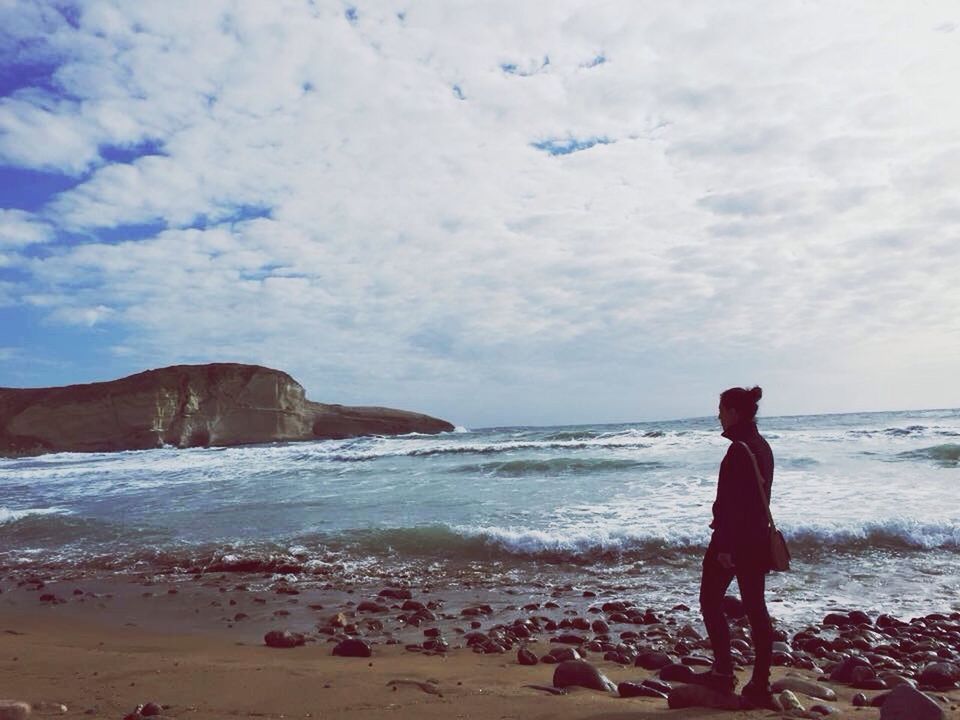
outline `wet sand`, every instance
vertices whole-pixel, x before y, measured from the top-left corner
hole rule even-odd
[[[378,588],[314,588],[301,591],[281,578],[220,576],[180,582],[147,577],[77,577],[49,582],[23,573],[0,580],[0,697],[35,703],[34,716],[122,718],[148,700],[166,706],[164,716],[187,718],[269,717],[424,718],[575,718],[609,720],[654,718],[771,717],[770,711],[730,712],[700,708],[669,710],[665,699],[623,698],[578,687],[559,697],[524,685],[551,685],[555,664],[524,666],[517,663],[517,647],[502,653],[482,654],[467,646],[464,635],[526,616],[604,618],[604,614],[583,611],[604,601],[580,589],[546,589],[536,600],[503,590],[464,588],[442,592],[412,588],[414,600],[435,605],[435,620],[418,625],[400,622],[402,600],[378,597]],[[331,656],[336,640],[328,621],[339,613],[372,643],[372,658]],[[656,677],[655,672],[603,659],[603,652],[587,652],[587,659],[615,682]],[[831,683],[839,699],[828,704],[842,711],[833,718],[879,718],[879,709],[852,707],[853,688]],[[262,643],[265,631],[286,628],[306,634],[306,645],[287,649],[268,648]],[[411,651],[404,646],[423,642],[432,627],[450,642],[446,653]],[[672,643],[690,611],[661,609],[665,637]],[[531,637],[526,646],[540,657],[556,646],[557,631]],[[960,718],[960,691],[945,693],[947,718]],[[774,678],[790,673],[816,679],[814,671],[778,666]],[[385,603],[388,612],[357,612],[361,601]],[[479,600],[491,605],[490,614],[462,615]],[[611,636],[638,626],[611,625]],[[748,679],[749,668],[740,673],[742,683]],[[807,707],[820,701],[801,698]]]

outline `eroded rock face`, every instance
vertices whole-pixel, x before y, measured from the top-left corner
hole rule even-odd
[[[331,405],[307,401],[303,387],[285,372],[252,365],[220,363],[204,365],[183,365],[151,370],[114,381],[50,388],[20,389],[0,388],[0,454],[9,455],[64,451],[95,452],[156,448],[163,446],[228,446],[269,442],[340,438],[371,434],[390,435],[413,432],[434,433],[453,430],[451,423],[421,414],[384,408]]]

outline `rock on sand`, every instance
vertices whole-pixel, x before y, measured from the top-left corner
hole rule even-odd
[[[29,717],[30,713],[30,705],[24,702],[9,700],[0,700],[0,720],[23,720]]]
[[[907,685],[902,685],[895,688],[890,692],[880,708],[880,720],[946,720],[945,711],[927,695]]]
[[[613,693],[617,692],[617,686],[594,666],[584,660],[572,660],[562,662],[556,667],[553,678],[553,686],[559,688],[564,688],[572,686],[579,686],[600,691]]]

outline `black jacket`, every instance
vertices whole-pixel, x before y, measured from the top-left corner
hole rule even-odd
[[[765,499],[761,495],[751,459],[739,441],[745,442],[753,453],[765,482],[764,493],[770,499],[774,468],[773,453],[768,443],[760,434],[754,422],[738,423],[722,434],[732,442],[720,466],[716,499],[713,505],[713,533],[709,550],[715,553],[730,553],[736,566],[769,568],[769,535]]]

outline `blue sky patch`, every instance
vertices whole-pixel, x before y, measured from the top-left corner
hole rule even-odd
[[[354,25],[358,22],[358,13],[356,7],[348,7],[345,12],[345,16],[348,21],[349,22]]]
[[[465,96],[460,86],[455,84],[452,88],[453,94],[460,100],[464,100]]]
[[[168,228],[166,221],[159,221],[131,224],[125,224],[107,228],[99,228],[91,232],[87,239],[94,238],[101,243],[116,244],[130,241],[141,240],[153,237]]]
[[[262,205],[250,204],[246,205],[239,205],[232,209],[222,208],[224,214],[202,214],[196,217],[193,222],[186,226],[189,229],[203,230],[222,224],[231,224],[261,218],[271,218],[272,208]]]
[[[582,67],[587,68],[591,68],[606,63],[607,59],[605,55],[601,53],[597,55],[592,59],[584,63],[583,63]]]
[[[611,144],[616,141],[610,139],[605,136],[598,136],[586,138],[575,138],[571,137],[562,139],[554,138],[536,142],[532,142],[531,146],[537,149],[548,153],[553,156],[569,154],[589,149],[597,145]]]
[[[57,173],[53,173],[0,165],[0,187],[2,191],[0,202],[3,208],[30,211],[37,211],[54,195],[73,188],[83,182],[84,178],[76,178]]]
[[[129,164],[141,157],[149,156],[164,155],[162,142],[154,139],[149,139],[135,144],[125,145],[100,145],[99,150],[100,157],[110,163],[120,163]]]
[[[0,64],[0,97],[7,97],[19,90],[29,88],[39,88],[55,93],[57,87],[53,77],[60,64],[51,62],[39,61],[40,62],[16,63],[6,65]]]

